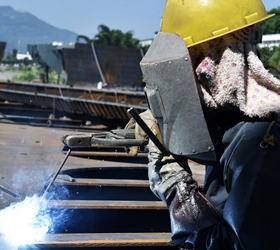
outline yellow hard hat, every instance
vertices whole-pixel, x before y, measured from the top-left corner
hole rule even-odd
[[[188,47],[219,37],[262,21],[274,16],[274,14],[268,15],[261,0],[227,0],[229,1],[221,0],[167,0],[162,18],[161,31],[168,33],[175,33],[181,36],[184,40],[187,46]]]

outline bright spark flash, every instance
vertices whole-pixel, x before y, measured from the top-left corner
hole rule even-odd
[[[33,243],[43,238],[48,231],[51,221],[50,216],[44,213],[46,206],[46,201],[36,195],[32,197],[27,197],[24,201],[12,204],[8,207],[0,211],[0,234],[5,235],[12,244],[16,245],[20,245]]]

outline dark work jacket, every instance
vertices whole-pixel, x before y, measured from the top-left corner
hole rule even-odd
[[[280,121],[278,120],[273,126],[270,133],[274,138],[274,146],[263,143],[263,139],[271,122],[267,121],[258,121],[248,120],[236,124],[225,129],[220,135],[213,139],[216,143],[218,161],[214,164],[207,166],[206,177],[204,187],[202,193],[221,214],[224,219],[216,224],[187,236],[184,240],[188,249],[205,250],[272,250],[276,250],[280,249],[280,199],[277,195],[280,189]]]

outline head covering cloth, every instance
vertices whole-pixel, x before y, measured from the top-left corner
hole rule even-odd
[[[267,71],[258,56],[256,45],[249,40],[250,33],[254,26],[252,26],[198,45],[193,47],[189,48],[195,70],[201,90],[201,98],[203,103],[210,108],[223,109],[233,109],[238,108],[246,115],[250,117],[267,117],[273,114],[280,114],[280,81]]]

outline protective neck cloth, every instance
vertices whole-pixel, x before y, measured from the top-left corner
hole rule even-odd
[[[250,117],[267,117],[272,114],[280,114],[280,81],[266,70],[257,55],[256,45],[247,41],[250,31],[250,27],[239,31],[190,48],[190,52],[195,70],[201,87],[201,99],[208,107],[222,109],[226,109],[239,108],[245,114]]]

